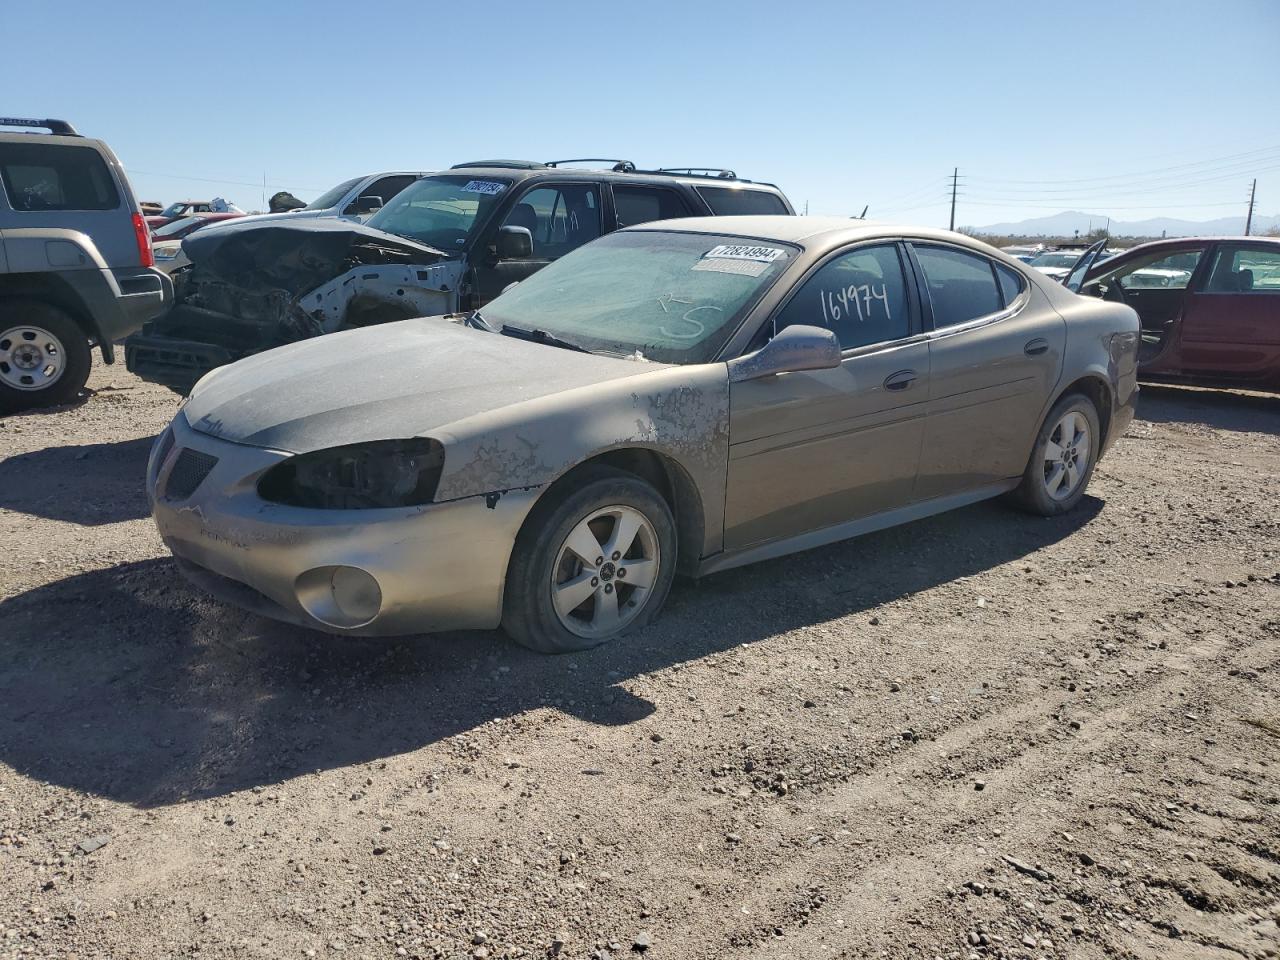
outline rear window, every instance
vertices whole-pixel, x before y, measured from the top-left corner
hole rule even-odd
[[[0,178],[11,208],[20,211],[109,210],[119,207],[120,198],[109,170],[99,153],[93,147],[31,142],[27,143],[0,143]]]
[[[788,214],[789,212],[781,197],[774,193],[753,189],[699,186],[696,189],[715,215],[763,215]]]

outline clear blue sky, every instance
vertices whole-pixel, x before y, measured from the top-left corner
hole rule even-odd
[[[1105,3],[963,2],[508,3],[148,2],[1,0],[0,114],[63,118],[110,143],[125,163],[140,199],[222,195],[247,208],[261,205],[261,180],[307,199],[348,176],[385,169],[434,169],[486,156],[547,159],[603,154],[651,165],[720,165],[782,185],[799,209],[849,215],[871,204],[870,215],[946,225],[945,180],[956,165],[962,174],[958,224],[982,224],[1075,209],[1134,220],[1163,214],[1198,219],[1243,213],[1249,180],[1257,175],[1260,211],[1280,213],[1280,0],[1111,0]]]

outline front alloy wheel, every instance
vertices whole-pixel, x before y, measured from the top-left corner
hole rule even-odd
[[[502,628],[520,644],[543,653],[560,653],[587,649],[618,638],[648,623],[660,609],[674,578],[678,541],[671,507],[652,485],[631,472],[590,464],[570,473],[542,497],[518,534],[509,566],[503,604]]]
[[[658,576],[662,561],[658,537],[652,523],[636,509],[618,503],[594,511],[575,526],[560,548],[553,571],[552,602],[560,622],[570,632],[587,639],[598,640],[625,629],[643,610]]]

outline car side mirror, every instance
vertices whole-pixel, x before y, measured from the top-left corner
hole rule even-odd
[[[371,213],[378,210],[384,205],[382,197],[375,195],[362,195],[357,198],[352,205],[354,209],[353,213],[360,214]]]
[[[743,382],[783,373],[835,368],[840,365],[842,357],[839,341],[832,331],[819,327],[804,325],[793,325],[784,328],[759,350],[728,362],[729,382]]]
[[[496,245],[496,252],[499,260],[529,259],[533,254],[533,239],[531,231],[525,227],[510,225],[504,225],[498,230]]]

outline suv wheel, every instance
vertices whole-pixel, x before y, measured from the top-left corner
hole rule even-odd
[[[651,485],[633,475],[613,468],[593,467],[575,476],[576,482],[552,493],[537,506],[517,538],[508,574],[502,625],[507,634],[526,647],[545,653],[560,653],[587,649],[613,640],[648,623],[662,606],[674,578],[677,544],[674,520],[666,502]]]
[[[91,350],[87,339],[77,323],[61,309],[39,301],[27,300],[0,301],[0,409],[15,410],[32,407],[56,405],[72,401],[86,383],[91,365]]]

